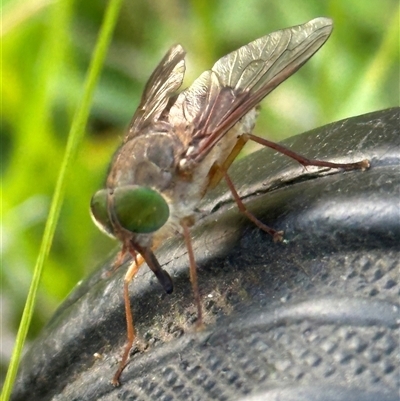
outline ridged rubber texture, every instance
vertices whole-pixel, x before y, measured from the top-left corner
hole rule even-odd
[[[166,295],[147,267],[143,267],[131,287],[131,297],[139,339],[121,379],[122,385],[115,389],[110,383],[122,351],[126,336],[122,292],[123,267],[110,278],[104,278],[111,260],[75,289],[25,356],[12,400],[104,401],[113,400],[217,400],[258,401],[263,400],[352,401],[399,400],[399,304],[400,216],[399,212],[400,164],[400,120],[397,108],[347,119],[289,139],[286,143],[305,156],[334,160],[353,161],[367,158],[371,160],[371,170],[342,172],[300,167],[290,160],[269,150],[256,152],[233,166],[231,176],[250,211],[270,226],[285,231],[285,242],[276,244],[239,213],[226,187],[222,185],[208,195],[201,207],[204,216],[192,233],[207,327],[201,332],[194,332],[195,310],[188,274],[187,253],[180,237],[169,239],[156,253],[162,265],[172,276],[175,286],[173,295]]]

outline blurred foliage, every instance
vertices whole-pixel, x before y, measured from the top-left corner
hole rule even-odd
[[[354,0],[310,0],[306,2],[261,0],[141,1],[126,0],[123,8],[93,105],[86,137],[72,172],[52,250],[46,265],[30,335],[32,339],[68,292],[115,248],[116,244],[99,232],[90,219],[88,207],[92,194],[103,185],[108,164],[137,105],[146,80],[166,50],[177,41],[188,50],[185,86],[189,85],[201,72],[211,67],[218,58],[258,37],[279,29],[303,23],[317,16],[328,16],[334,19],[335,28],[331,38],[312,60],[264,101],[255,133],[277,140],[347,117],[399,105],[399,6],[397,1],[361,2]],[[2,0],[2,115],[1,120],[2,236],[1,258],[2,314],[2,368],[7,364],[37,255],[74,108],[82,92],[82,85],[103,15],[106,1],[84,2],[37,0]]]

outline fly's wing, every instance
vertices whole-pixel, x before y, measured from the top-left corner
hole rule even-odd
[[[185,69],[185,52],[181,45],[175,45],[167,52],[150,77],[146,85],[139,105],[134,115],[130,124],[128,133],[125,139],[125,142],[139,133],[141,129],[149,123],[157,121],[168,104],[170,98],[177,90],[181,85],[184,77]]]
[[[180,93],[175,103],[170,109],[169,121],[175,128],[177,134],[186,146],[185,161],[201,162],[211,149],[236,122],[260,102],[265,96],[302,66],[326,41],[332,30],[332,20],[325,18],[317,18],[304,24],[275,32],[254,41],[220,59],[211,70],[205,72],[186,90]]]

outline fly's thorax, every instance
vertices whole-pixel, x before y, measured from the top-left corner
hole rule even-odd
[[[119,186],[132,185],[144,186],[156,189],[162,192],[168,188],[171,184],[175,168],[177,158],[181,150],[181,145],[178,139],[172,133],[160,132],[149,132],[149,133],[137,136],[123,144],[114,157],[107,180],[107,188],[115,188]]]

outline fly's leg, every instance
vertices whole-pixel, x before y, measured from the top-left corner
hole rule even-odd
[[[132,347],[133,343],[135,339],[135,331],[132,312],[130,303],[129,292],[129,285],[130,283],[137,273],[141,264],[143,263],[143,256],[135,254],[133,262],[129,268],[124,278],[124,299],[126,316],[127,330],[127,341],[123,355],[118,368],[112,380],[112,384],[115,386],[119,386],[120,382],[119,381],[120,376],[127,364],[127,361],[129,357],[129,353]]]
[[[186,245],[188,252],[190,271],[190,278],[194,295],[196,305],[197,309],[197,320],[196,324],[198,329],[201,329],[203,326],[203,318],[202,311],[201,298],[198,285],[197,274],[197,269],[194,255],[190,233],[189,225],[193,225],[184,220],[182,220],[181,225],[183,229],[183,233]]]
[[[214,188],[219,183],[222,178],[224,178],[240,211],[259,228],[273,237],[274,242],[282,241],[283,237],[283,231],[277,231],[263,223],[248,211],[236,190],[232,181],[227,173],[228,168],[236,158],[249,138],[245,135],[241,135],[238,139],[230,154],[225,160],[222,165],[214,164],[211,169],[209,175],[209,188]]]
[[[113,264],[112,272],[114,273],[123,263],[125,259],[126,255],[128,251],[128,248],[126,244],[123,244],[121,249],[116,258]]]
[[[248,139],[243,135],[238,137],[238,138],[236,143],[231,152],[227,158],[222,165],[214,164],[210,170],[209,177],[209,184],[207,189],[211,189],[216,187],[220,181],[224,177],[224,173],[228,170],[230,166],[236,158],[246,143]]]
[[[224,178],[237,204],[240,211],[261,229],[271,235],[275,242],[283,240],[283,231],[277,231],[265,225],[247,210],[236,190],[232,181],[227,173],[228,169],[248,140],[251,140],[264,146],[269,147],[297,161],[304,166],[313,166],[333,168],[348,170],[358,169],[365,170],[369,168],[370,164],[368,160],[363,160],[359,162],[351,163],[336,163],[306,158],[291,150],[282,145],[272,142],[252,134],[243,134],[238,139],[230,154],[222,165],[214,164],[211,169],[209,175],[209,188],[214,188],[222,178]]]
[[[227,173],[224,169],[220,168],[220,170],[229,188],[240,211],[251,221],[258,227],[265,232],[269,234],[273,237],[274,242],[279,242],[283,240],[283,231],[277,231],[261,222],[260,220],[256,218],[253,214],[248,211],[237,192],[232,181]]]
[[[350,170],[358,169],[365,170],[370,167],[370,162],[367,160],[363,160],[359,162],[351,163],[336,163],[306,158],[280,144],[269,141],[265,139],[252,134],[243,134],[242,137],[246,144],[247,140],[251,140],[262,145],[273,149],[295,160],[304,166],[313,166],[333,168],[339,169]]]
[[[123,245],[116,258],[111,268],[105,272],[103,278],[107,278],[113,275],[125,261],[126,257],[128,253],[128,247],[125,245]]]
[[[117,386],[120,384],[119,379],[122,372],[126,366],[133,343],[135,339],[135,331],[129,295],[129,285],[133,278],[134,278],[143,262],[145,261],[149,267],[153,272],[167,293],[171,293],[173,290],[173,283],[171,278],[167,272],[162,269],[157,259],[151,249],[146,248],[142,248],[136,245],[137,249],[133,249],[128,244],[127,248],[134,258],[134,260],[127,272],[124,278],[124,301],[126,314],[127,332],[127,341],[123,355],[117,371],[112,380],[112,385]]]

